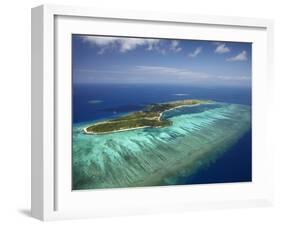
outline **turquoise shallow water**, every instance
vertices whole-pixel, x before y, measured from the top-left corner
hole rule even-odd
[[[185,176],[191,175],[199,169],[227,150],[231,146],[247,131],[250,129],[251,121],[251,111],[249,106],[244,105],[220,103],[215,103],[189,107],[180,108],[165,113],[164,117],[168,118],[173,121],[173,125],[165,128],[150,128],[100,135],[87,135],[83,133],[82,129],[89,124],[74,124],[73,131],[73,189],[113,188],[120,187],[148,186],[178,184],[177,178]]]

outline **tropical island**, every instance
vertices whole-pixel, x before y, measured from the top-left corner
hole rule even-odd
[[[163,103],[153,104],[147,106],[141,111],[134,112],[124,116],[118,117],[120,118],[105,121],[96,123],[83,129],[86,134],[103,134],[108,133],[125,131],[138,129],[143,128],[152,127],[156,128],[159,127],[163,127],[172,125],[172,121],[162,118],[163,113],[174,109],[186,106],[193,106],[195,105],[208,103],[211,101],[207,100],[185,99],[186,100],[175,101]]]

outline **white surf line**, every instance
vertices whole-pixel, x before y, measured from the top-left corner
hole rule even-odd
[[[189,107],[198,106],[202,103],[198,103],[196,104],[187,104],[179,106],[173,107],[175,108],[168,109],[160,113],[160,115],[158,119],[160,121],[163,114],[164,113],[175,109],[184,107],[188,107],[191,106]]]

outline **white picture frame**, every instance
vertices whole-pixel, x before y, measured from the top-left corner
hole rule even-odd
[[[49,220],[135,214],[196,209],[258,206],[271,205],[273,201],[272,162],[272,152],[266,140],[266,119],[269,115],[270,100],[273,81],[272,65],[273,61],[273,21],[262,19],[210,16],[188,15],[165,13],[141,12],[105,10],[65,6],[44,5],[32,9],[32,187],[31,213],[33,217],[43,220]],[[69,158],[71,150],[71,144],[66,144],[71,128],[68,117],[60,117],[69,113],[69,87],[71,80],[68,76],[71,72],[71,50],[68,39],[72,33],[95,33],[107,35],[107,29],[111,28],[110,34],[114,35],[166,37],[185,38],[185,32],[180,33],[177,26],[189,28],[190,36],[194,39],[203,39],[233,41],[248,41],[254,43],[253,52],[253,149],[253,183],[229,183],[225,185],[196,185],[143,188],[117,189],[96,190],[76,193],[71,191],[68,177],[71,173]],[[140,33],[139,29],[134,29],[133,26],[140,26],[145,29]],[[66,104],[59,108],[60,99],[65,100]],[[160,25],[169,29],[154,29]],[[106,21],[106,26],[100,26],[104,21]],[[116,22],[120,29],[116,29]],[[66,136],[61,128],[65,129]],[[64,165],[61,159],[66,160]],[[67,151],[57,151],[63,149]]]

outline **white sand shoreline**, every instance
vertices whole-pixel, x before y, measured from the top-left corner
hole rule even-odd
[[[133,130],[144,128],[147,128],[151,126],[143,126],[141,127],[137,127],[125,129],[117,130],[116,131],[104,132],[94,133],[96,132],[89,132],[86,130],[88,127],[83,129],[83,131],[87,134],[95,135],[106,134],[121,132]]]

